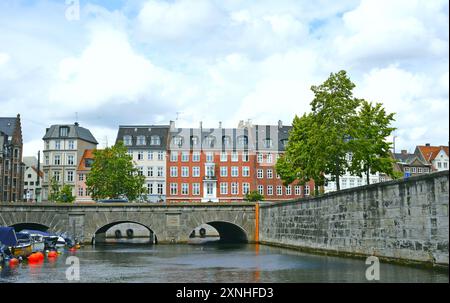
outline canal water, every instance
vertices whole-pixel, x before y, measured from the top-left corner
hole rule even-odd
[[[65,252],[54,261],[44,260],[43,264],[35,265],[22,263],[15,267],[4,266],[0,272],[0,282],[69,282],[66,277],[66,271],[71,265],[65,264],[68,256],[77,256],[80,264],[80,282],[175,282],[179,283],[224,282],[244,283],[249,282],[274,282],[287,283],[310,282],[366,282],[365,273],[369,265],[365,265],[365,260],[316,255],[304,253],[294,250],[254,244],[230,244],[178,245],[152,245],[140,243],[124,243],[115,242],[108,244],[84,247],[74,252]],[[380,268],[380,282],[449,282],[448,274],[431,270],[381,263]]]

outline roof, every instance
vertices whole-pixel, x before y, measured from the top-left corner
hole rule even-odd
[[[44,137],[43,136],[43,140],[50,139],[59,139],[63,138],[76,139],[80,139],[91,143],[98,144],[98,143],[95,138],[89,130],[85,128],[79,126],[78,123],[74,123],[76,124],[66,125],[53,125],[49,128],[48,128]],[[63,137],[60,136],[60,128],[63,127],[68,127],[69,129],[68,135]]]
[[[124,136],[132,136],[131,145],[126,147],[130,148],[152,150],[165,150],[167,146],[167,141],[169,130],[169,125],[120,125],[119,128],[116,140],[116,144],[119,141],[123,141]],[[151,136],[160,136],[161,145],[151,145]],[[137,145],[137,136],[145,136],[145,145]]]
[[[421,156],[413,153],[393,153],[392,155],[397,162],[404,164],[410,164],[414,162],[414,161],[418,161],[423,164],[421,165],[427,166],[429,165]]]
[[[0,132],[2,132],[9,136],[13,136],[14,130],[16,123],[16,117],[0,117]]]
[[[85,159],[94,159],[93,149],[86,149],[83,154],[81,158],[80,162],[77,169],[80,170],[88,170],[91,168],[86,167],[85,164]]]
[[[447,146],[417,146],[417,147],[422,155],[426,161],[431,162],[435,159],[441,150],[445,150],[444,151],[448,157],[449,155],[449,147]]]
[[[43,171],[41,170],[39,170],[39,173],[36,167],[34,166],[30,167],[36,172],[37,175],[38,173],[39,177],[43,178],[44,176]]]

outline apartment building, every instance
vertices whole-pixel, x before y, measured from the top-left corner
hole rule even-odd
[[[147,189],[147,193],[144,199],[150,202],[164,202],[166,198],[166,160],[169,125],[143,125],[139,126],[121,125],[119,128],[116,142],[123,141],[124,145],[128,148],[128,153],[133,159],[134,166],[138,169],[138,173],[145,176],[145,185]]]
[[[77,122],[73,124],[59,125],[53,125],[47,129],[43,139],[44,143],[43,158],[43,167],[44,177],[42,193],[42,200],[48,200],[51,187],[51,180],[54,178],[60,186],[67,184],[72,187],[72,194],[76,197],[76,183],[77,177],[76,172],[80,161],[86,149],[95,149],[98,143],[92,134],[89,130],[80,126]]]
[[[424,145],[420,145],[416,147],[414,154],[419,155],[429,164],[431,164],[433,171],[438,171],[449,170],[449,146],[431,146],[428,142]]]
[[[23,163],[25,164],[24,181],[24,189],[23,196],[25,201],[32,202],[41,202],[41,191],[43,180],[43,173],[38,164],[38,161],[37,157],[23,157]]]

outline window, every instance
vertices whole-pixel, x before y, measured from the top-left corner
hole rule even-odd
[[[215,137],[213,136],[209,136],[205,137],[205,146],[208,147],[213,148],[215,144]]]
[[[181,167],[181,177],[189,177],[189,167],[185,166]]]
[[[133,151],[132,150],[128,150],[127,153],[131,158],[132,160],[133,158]]]
[[[164,151],[158,151],[158,160],[160,161],[164,160]]]
[[[170,186],[170,194],[173,195],[177,195],[177,183],[171,183]]]
[[[143,174],[143,168],[144,167],[141,166],[137,167],[138,173],[138,175],[142,176]]]
[[[301,186],[297,185],[295,187],[295,195],[301,195]]]
[[[250,184],[248,183],[243,183],[242,186],[242,192],[244,195],[250,192]]]
[[[69,140],[68,145],[68,149],[72,149],[71,150],[75,149],[75,147],[74,140]]]
[[[61,148],[61,144],[59,140],[56,140],[55,143],[55,148],[56,150],[60,150]]]
[[[147,193],[149,194],[153,194],[153,185],[150,183],[148,183],[147,186]]]
[[[238,162],[238,153],[236,152],[232,152],[231,157],[231,161],[234,162]]]
[[[137,145],[145,145],[146,143],[146,141],[145,136],[137,136]]]
[[[283,186],[279,185],[278,184],[277,188],[276,192],[277,190],[277,195],[282,195],[283,194],[282,191],[282,187]]]
[[[205,166],[206,172],[206,176],[212,178],[210,177],[214,177],[215,176],[214,165],[207,165]]]
[[[67,137],[69,132],[69,128],[67,127],[60,127],[60,136],[63,137]]]
[[[173,162],[177,162],[178,160],[178,153],[175,151],[171,151],[170,156],[170,161]]]
[[[416,167],[412,167],[411,170],[412,173],[416,173]]]
[[[192,177],[200,177],[200,167],[196,166],[194,167],[192,167]]]
[[[222,142],[223,146],[229,146],[231,142],[231,138],[228,136],[223,136],[222,138]]]
[[[164,184],[160,183],[157,183],[157,193],[158,195],[162,195],[163,193]]]
[[[220,166],[220,176],[223,177],[227,177],[228,175],[228,168],[226,166],[222,166],[221,168]]]
[[[143,160],[144,158],[144,152],[142,151],[138,151],[137,156],[137,160]]]
[[[213,162],[214,158],[214,154],[211,152],[207,152],[206,155],[206,161],[209,162]]]
[[[46,150],[50,149],[50,144],[48,140],[46,141],[45,142],[45,148]]]
[[[149,160],[153,160],[153,152],[152,151],[148,151],[148,155],[147,159]]]
[[[74,165],[74,156],[72,155],[68,155],[67,162],[68,165]]]
[[[192,186],[192,194],[195,195],[200,195],[200,183],[193,183]]]
[[[289,186],[287,186],[285,187],[286,195],[292,195],[292,188],[290,184]]]
[[[46,155],[45,158],[45,165],[49,165],[49,156]]]
[[[192,161],[195,162],[199,162],[200,160],[200,152],[193,152],[192,157]]]
[[[262,185],[258,185],[258,192],[260,195],[264,195],[264,186]]]
[[[178,167],[170,167],[170,176],[173,177],[177,177],[178,175]]]
[[[61,156],[59,155],[55,155],[54,158],[54,165],[60,165],[61,163]]]
[[[182,162],[188,162],[189,160],[189,152],[182,152],[181,159]]]
[[[238,177],[239,175],[239,167],[235,166],[234,166],[232,167],[231,168],[231,177]]]
[[[154,175],[153,167],[147,167],[147,176],[149,177],[153,177]]]
[[[443,168],[447,168],[447,162],[443,162]]]
[[[69,182],[73,182],[74,180],[74,172],[72,171],[67,171],[67,181]]]
[[[259,163],[263,163],[263,154],[262,153],[258,153],[257,156],[257,162]]]
[[[180,136],[176,136],[172,138],[172,143],[176,146],[181,147],[183,144],[183,138]]]
[[[28,184],[28,182],[24,182],[24,185],[27,186]]]
[[[271,169],[267,169],[267,170],[266,174],[268,179],[272,179],[273,177],[273,170]]]
[[[197,145],[199,142],[198,137],[196,136],[191,136],[190,140],[191,138],[191,144],[193,145]]]
[[[310,186],[309,185],[305,185],[304,189],[305,191],[305,196],[309,196],[310,194]]]
[[[441,162],[437,162],[437,167],[440,168],[441,168]]]
[[[220,161],[222,162],[226,162],[228,160],[227,156],[227,152],[221,152],[220,157]]]
[[[250,175],[250,167],[246,166],[242,167],[242,176],[245,177],[249,177]]]
[[[224,182],[221,182],[220,185],[220,194],[224,194],[222,195],[228,194],[228,183]]]
[[[125,146],[129,146],[132,145],[132,137],[128,135],[127,135],[123,137],[123,142]]]
[[[354,178],[350,178],[349,181],[349,187],[351,188],[355,186],[354,183]]]
[[[420,166],[418,169],[417,167],[417,172],[420,173],[422,173],[422,169]]]
[[[267,195],[273,195],[273,186],[272,185],[268,185],[267,188]]]
[[[258,169],[257,172],[257,177],[258,179],[262,179],[263,177],[263,169]]]
[[[181,194],[184,195],[188,195],[189,193],[189,184],[187,183],[182,183],[181,186]]]
[[[78,190],[78,196],[84,196],[84,192],[82,187],[79,187]]]
[[[411,171],[410,170],[409,167],[404,167],[404,171],[407,172]]]
[[[236,139],[238,139],[238,144],[241,146],[247,145],[248,143],[248,137],[246,136],[240,136]]]
[[[150,141],[151,139],[150,144],[153,145],[159,145],[161,144],[161,140],[159,136],[152,135]]]
[[[428,168],[424,168],[424,173],[428,173],[429,171],[429,169]]]
[[[244,162],[248,162],[249,160],[249,155],[247,151],[246,151],[242,153],[242,161]]]
[[[77,175],[79,176],[79,181],[84,181],[84,174],[79,173],[81,174]]]
[[[272,139],[268,138],[267,137],[264,141],[264,147],[267,148],[273,147],[272,146]]]
[[[357,181],[357,186],[361,186],[362,184],[362,178],[358,178]]]
[[[233,195],[237,195],[239,191],[238,188],[238,183],[234,182],[232,183],[231,184],[231,194]]]
[[[268,153],[266,157],[266,163],[272,163],[273,161],[273,155],[270,153]]]
[[[164,167],[158,167],[157,170],[157,177],[164,177]]]

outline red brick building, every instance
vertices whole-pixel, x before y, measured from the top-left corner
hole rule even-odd
[[[276,201],[289,200],[307,195],[313,187],[312,181],[304,187],[293,184],[287,187],[283,186],[281,180],[277,175],[275,169],[275,163],[287,143],[288,133],[291,127],[282,125],[280,120],[278,125],[254,125],[240,123],[239,128],[202,128],[176,128],[172,121],[169,133],[166,171],[166,190],[168,202],[231,202],[244,200],[246,193],[257,190],[269,201]]]

